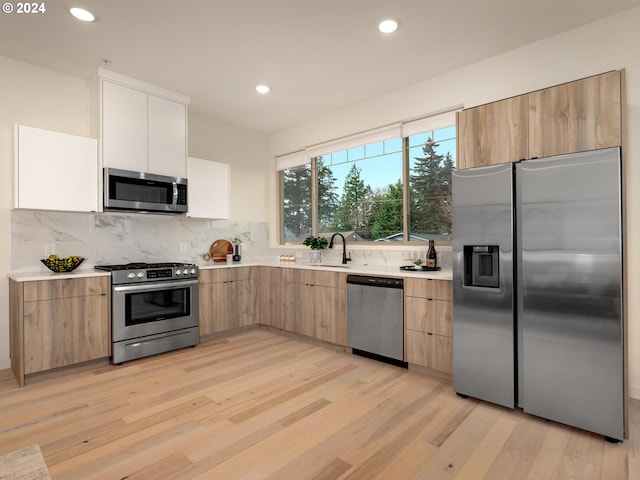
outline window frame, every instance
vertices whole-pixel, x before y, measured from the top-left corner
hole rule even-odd
[[[405,135],[401,133],[402,149],[401,153],[402,157],[403,209],[402,216],[403,222],[402,233],[403,241],[385,242],[378,242],[372,241],[358,242],[354,244],[367,248],[376,247],[385,248],[428,245],[428,240],[410,240],[410,199],[411,195],[410,188],[410,177],[411,173],[410,162],[410,153],[409,137],[416,133]],[[311,236],[318,236],[318,175],[317,158],[323,155],[319,151],[318,147],[313,147],[309,153],[313,152],[314,156],[308,157],[306,162],[297,166],[308,165],[311,171],[310,182],[311,209],[310,213],[311,221]],[[278,169],[278,200],[279,204],[278,233],[279,245],[301,245],[301,242],[289,242],[284,240],[284,171],[288,168]],[[455,127],[455,138],[457,147],[458,128],[455,121],[452,123],[446,122],[440,126],[427,129],[422,133],[433,132],[446,128]],[[361,135],[355,135],[353,139],[352,147],[347,148],[365,147],[369,142],[363,143],[358,141]],[[434,243],[441,246],[452,246],[452,240],[438,239]],[[329,153],[340,151],[344,148],[337,148]],[[331,148],[330,141],[326,148]]]

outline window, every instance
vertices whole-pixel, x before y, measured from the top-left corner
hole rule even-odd
[[[285,242],[302,242],[305,237],[312,234],[312,226],[311,191],[312,181],[311,168],[310,164],[285,169],[281,173],[282,207],[282,240]]]
[[[441,241],[451,241],[451,175],[455,165],[455,125],[416,133],[410,132],[404,137],[400,134],[392,138],[335,149],[320,153],[315,149],[311,159],[305,157],[306,164],[281,169],[281,240],[285,243],[299,243],[308,235],[328,236],[334,232],[342,232],[349,241],[370,242],[424,242],[430,239]]]

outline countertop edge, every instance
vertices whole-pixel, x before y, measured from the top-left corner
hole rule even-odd
[[[452,281],[452,272],[449,268],[438,271],[410,271],[400,270],[398,266],[380,265],[350,265],[346,267],[316,265],[292,262],[288,263],[283,263],[264,261],[254,261],[252,262],[236,263],[232,264],[222,263],[210,265],[199,265],[200,270],[209,270],[223,268],[233,268],[259,266],[287,268],[337,272],[349,274],[383,276],[398,278],[418,278]],[[8,277],[17,282],[70,279],[79,278],[111,276],[111,273],[97,270],[84,269],[66,273],[42,272],[9,272]]]
[[[85,269],[83,270],[78,270],[71,272],[58,273],[50,272],[9,272],[7,277],[17,282],[51,280],[72,279],[94,277],[110,277],[112,273],[95,270]]]

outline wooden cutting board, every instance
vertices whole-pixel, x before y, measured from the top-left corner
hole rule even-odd
[[[226,256],[229,254],[233,254],[233,247],[230,241],[224,240],[216,240],[211,244],[209,252],[211,259],[215,262],[226,262]]]

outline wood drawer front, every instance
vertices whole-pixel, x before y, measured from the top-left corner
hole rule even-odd
[[[427,333],[410,330],[406,330],[405,334],[406,361],[409,363],[422,366],[448,374],[453,374],[453,338],[440,335],[431,335]]]
[[[453,336],[452,323],[452,302],[446,301],[415,297],[407,297],[405,304],[405,324],[407,329],[448,336]]]
[[[207,269],[200,270],[199,275],[199,283],[209,284],[212,283],[220,283],[239,280],[245,280],[249,279],[250,271],[250,267],[221,267],[223,268]]]
[[[346,288],[346,273],[327,271],[322,271],[307,269],[283,268],[282,271],[282,280],[286,282],[297,283],[318,286],[323,286],[339,288]]]
[[[91,295],[107,295],[110,290],[110,277],[88,277],[84,278],[36,281],[28,282],[24,282],[24,301],[26,302],[47,300],[76,297]]]
[[[453,282],[448,280],[419,279],[409,278],[404,282],[405,294],[406,296],[427,298],[451,301],[453,300]]]

